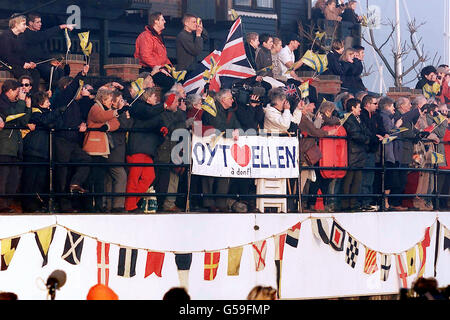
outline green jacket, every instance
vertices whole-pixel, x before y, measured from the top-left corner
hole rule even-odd
[[[23,141],[21,132],[18,128],[26,126],[31,116],[31,108],[26,107],[25,101],[20,100],[17,102],[10,102],[6,95],[2,94],[0,97],[0,116],[5,123],[5,127],[0,132],[0,155],[12,156],[21,158],[23,150]]]

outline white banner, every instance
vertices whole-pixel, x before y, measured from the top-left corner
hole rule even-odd
[[[299,173],[298,162],[298,140],[296,137],[254,136],[240,136],[238,141],[215,136],[199,137],[193,134],[192,147],[192,173],[198,175],[221,177],[244,178],[297,178]]]

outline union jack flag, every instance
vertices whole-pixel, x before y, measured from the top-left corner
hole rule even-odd
[[[287,96],[291,96],[296,95],[298,98],[298,93],[295,85],[293,84],[291,84],[284,87],[283,86],[283,91]]]
[[[211,71],[212,66],[214,73],[209,83],[209,89],[216,92],[223,88],[230,88],[234,82],[240,79],[244,79],[255,76],[256,72],[251,66],[247,59],[244,46],[241,20],[239,17],[231,27],[224,45],[222,51],[215,50],[206,57],[198,66],[195,70],[186,76],[187,80],[183,84],[186,93],[201,93],[208,80],[204,75],[205,71]]]

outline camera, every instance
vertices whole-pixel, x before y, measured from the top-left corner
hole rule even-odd
[[[264,95],[265,95],[266,91],[263,87],[257,86],[253,87],[249,85],[245,84],[240,84],[238,85],[233,85],[231,91],[236,103],[245,105],[249,105],[251,103],[256,103],[260,104],[262,103],[261,99]],[[250,96],[255,95],[259,97],[261,98],[259,100],[252,100]]]

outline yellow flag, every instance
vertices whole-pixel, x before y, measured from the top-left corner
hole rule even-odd
[[[415,268],[416,260],[416,252],[415,247],[413,247],[406,252],[407,261],[407,265],[408,273],[407,271],[408,276],[409,276],[416,273],[416,266]]]
[[[78,36],[80,40],[80,46],[82,49],[86,47],[88,43],[89,39],[89,31],[86,32],[78,33]]]
[[[230,276],[235,276],[239,275],[240,265],[243,249],[243,247],[236,247],[234,248],[229,248],[228,251],[228,264],[227,275]]]
[[[431,152],[431,162],[432,164],[436,164],[443,163],[444,161],[444,155],[436,152]]]
[[[217,110],[214,99],[210,96],[207,96],[202,103],[202,109],[209,113],[210,114],[214,117],[216,116],[217,112]]]
[[[309,96],[309,83],[310,82],[306,81],[299,86],[299,87],[301,95],[301,98],[305,98]]]
[[[436,82],[432,84],[434,85],[429,85],[427,82],[423,87],[423,94],[427,99],[435,97],[439,92],[440,90],[440,84]]]
[[[24,116],[27,113],[20,113],[16,114],[7,116],[5,122],[9,122]]]
[[[315,37],[320,40],[321,40],[326,33],[327,32],[320,32],[318,31],[315,33]]]
[[[131,87],[137,92],[137,95],[141,94],[144,90],[144,78],[138,78],[138,79],[134,81],[131,83]]]
[[[308,50],[301,59],[302,62],[314,70],[319,74],[327,70],[328,61],[327,60],[327,56],[324,54],[317,54],[312,51],[313,50]]]
[[[11,262],[18,245],[20,238],[20,237],[15,238],[1,239],[1,271],[7,270]]]
[[[235,10],[233,9],[232,8],[230,14],[233,22],[234,21],[239,17],[239,16]]]
[[[447,118],[441,114],[439,113],[437,116],[433,117],[434,122],[438,125],[439,125],[445,121],[446,119],[447,121]]]
[[[350,112],[346,113],[345,113],[343,118],[341,119],[340,120],[340,124],[341,126],[345,123],[352,113]]]
[[[164,66],[168,69],[172,76],[176,81],[176,82],[180,82],[180,81],[184,80],[185,77],[187,72],[186,70],[177,71],[173,66],[167,64]]]
[[[35,234],[35,239],[37,243],[40,252],[43,258],[43,265],[44,267],[47,263],[48,255],[49,248],[53,239],[56,227],[48,227],[34,232]]]
[[[209,82],[214,77],[217,72],[219,68],[214,58],[212,56],[210,59],[210,68],[209,70],[205,70],[202,75],[203,75],[203,80],[206,80],[204,81]]]
[[[397,138],[397,136],[389,136],[385,138],[383,138],[382,143],[382,144],[386,144],[391,142]]]

